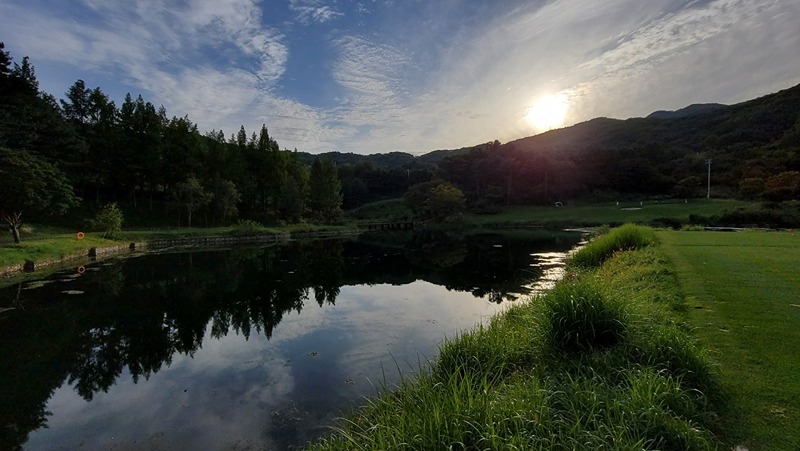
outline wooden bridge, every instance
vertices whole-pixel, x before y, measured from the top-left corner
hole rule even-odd
[[[416,229],[416,223],[412,221],[375,221],[373,222],[362,222],[358,224],[358,227],[362,229],[373,230],[391,230],[412,229]]]

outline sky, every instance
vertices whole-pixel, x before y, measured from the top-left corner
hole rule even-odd
[[[243,125],[249,134],[265,125],[281,147],[314,153],[333,151],[367,154],[401,151],[418,155],[432,150],[459,148],[496,140],[505,142],[598,117],[642,117],[656,110],[675,110],[693,103],[737,103],[800,84],[800,0],[187,0],[0,0],[0,38],[16,62],[29,55],[42,90],[61,98],[78,78],[91,88],[99,86],[119,107],[127,92],[165,108],[169,116],[189,116],[202,133],[222,129],[228,137]]]

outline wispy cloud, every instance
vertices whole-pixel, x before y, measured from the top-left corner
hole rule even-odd
[[[345,15],[343,13],[321,0],[289,0],[289,9],[296,14],[297,19],[302,23],[307,24],[313,22],[324,23]]]
[[[410,112],[406,106],[410,92],[408,84],[410,73],[414,71],[414,65],[408,57],[396,49],[388,45],[375,43],[361,37],[347,36],[335,41],[339,56],[332,69],[333,78],[346,90],[341,105],[336,111],[343,120],[354,126],[382,124],[387,122],[400,120]]]
[[[800,29],[790,26],[790,20],[797,20],[800,15],[800,5],[777,1],[716,0],[718,1],[691,2],[685,7],[668,11],[656,11],[638,26],[620,33],[568,75],[570,89],[576,98],[576,111],[582,120],[599,115],[618,117],[645,115],[656,109],[677,108],[696,102],[739,102],[800,82],[797,76],[785,76],[768,88],[764,86],[764,80],[747,80],[745,73],[754,78],[773,78],[789,66],[797,68],[797,64],[786,61],[792,59],[788,46],[797,45],[800,40]]]
[[[800,19],[800,5],[774,0],[754,2],[742,0],[693,1],[684,3],[613,0],[605,2],[562,0],[545,3],[525,3],[509,14],[486,22],[485,26],[474,30],[473,38],[457,42],[437,72],[430,75],[425,94],[418,97],[410,106],[420,119],[416,125],[432,143],[450,143],[451,147],[487,141],[496,138],[504,141],[532,134],[535,130],[523,118],[527,109],[541,95],[562,93],[572,101],[568,121],[572,123],[601,115],[621,117],[644,114],[666,106],[680,107],[696,101],[724,101],[731,98],[732,90],[721,91],[724,85],[737,86],[741,92],[736,101],[767,93],[741,83],[742,75],[728,72],[733,67],[745,73],[763,73],[763,80],[774,76],[778,70],[787,74],[781,78],[785,87],[800,81],[800,74],[788,75],[791,67],[797,69],[797,60],[792,58],[789,45],[800,45],[800,30],[788,21]]]

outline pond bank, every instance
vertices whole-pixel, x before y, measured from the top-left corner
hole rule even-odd
[[[350,414],[333,437],[312,445],[308,449],[422,449],[431,447],[473,449],[716,449],[720,444],[714,434],[716,414],[712,409],[720,395],[716,379],[704,354],[687,331],[684,298],[672,265],[656,243],[651,230],[627,225],[583,248],[573,256],[566,278],[549,291],[520,306],[514,306],[489,322],[442,344],[440,356],[415,379],[406,379],[399,387],[368,402],[366,406]],[[577,266],[577,261],[600,263]]]
[[[22,263],[0,267],[0,278],[16,277],[24,273],[31,273],[69,263],[118,255],[123,253],[147,250],[158,250],[175,247],[208,246],[215,246],[233,244],[271,243],[287,241],[291,239],[319,238],[349,236],[356,235],[363,231],[357,229],[339,229],[331,230],[293,231],[236,236],[232,235],[215,235],[191,237],[146,239],[117,244],[93,246],[86,249],[65,254],[57,258],[27,259]]]

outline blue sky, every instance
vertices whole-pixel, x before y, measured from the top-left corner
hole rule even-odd
[[[30,56],[42,89],[60,98],[78,78],[102,89],[119,105],[127,92],[166,107],[169,115],[188,115],[203,132],[221,129],[229,136],[243,125],[251,133],[264,123],[282,147],[315,153],[330,151],[369,153],[404,151],[418,154],[432,150],[463,147],[497,139],[504,142],[540,132],[549,127],[573,124],[600,116],[626,118],[703,102],[735,103],[800,84],[800,2],[793,0],[335,0],[0,0],[0,38],[17,61]],[[556,96],[564,106],[550,126],[531,121],[529,112],[546,96]]]

